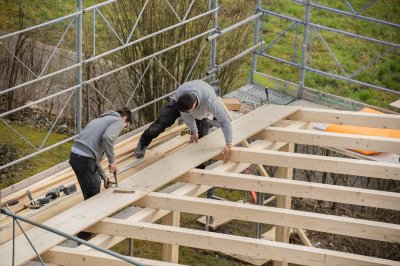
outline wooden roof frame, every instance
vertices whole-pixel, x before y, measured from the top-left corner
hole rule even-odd
[[[285,106],[268,105],[259,108],[233,121],[234,145],[242,143],[244,147],[233,147],[228,164],[215,163],[207,170],[193,169],[199,164],[218,155],[223,146],[223,136],[220,130],[213,132],[194,145],[183,145],[188,139],[182,138],[162,144],[175,151],[166,154],[150,150],[146,155],[147,163],[129,168],[132,161],[132,148],[134,141],[129,139],[118,148],[119,158],[128,169],[124,174],[124,181],[120,182],[119,189],[135,190],[135,193],[113,193],[113,189],[109,189],[92,198],[73,207],[69,204],[65,211],[42,222],[70,234],[75,234],[84,229],[98,234],[90,242],[108,248],[128,237],[165,243],[164,259],[174,264],[178,263],[178,246],[181,245],[250,257],[256,259],[264,259],[308,265],[400,265],[399,262],[312,247],[287,244],[289,227],[306,229],[388,242],[400,242],[400,225],[322,214],[291,210],[290,203],[292,196],[395,210],[400,211],[400,193],[330,185],[292,180],[292,169],[296,168],[396,180],[400,180],[400,164],[294,153],[294,143],[357,149],[371,149],[391,153],[400,151],[400,139],[320,132],[304,129],[308,122],[332,123],[395,129],[400,129],[400,116],[391,114],[375,114]],[[179,227],[179,212],[229,217],[229,218],[277,225],[276,239],[280,242],[221,234]],[[55,264],[106,265],[126,265],[126,263],[85,247],[69,248],[57,246],[64,238],[32,227],[26,232],[46,262]],[[208,189],[212,186],[277,194],[278,208],[197,198]],[[278,179],[241,173],[252,164],[279,166]],[[25,263],[36,256],[22,235],[16,237],[16,264]],[[108,217],[113,213],[131,204],[144,208],[124,220]],[[5,240],[0,246],[0,256],[6,265],[11,265],[12,240]],[[171,181],[185,182],[182,186],[169,193],[153,192]],[[166,225],[152,224],[164,216],[168,217]],[[147,261],[143,263],[161,265],[153,261]],[[258,141],[247,143],[249,137]],[[82,200],[75,196],[74,204]]]

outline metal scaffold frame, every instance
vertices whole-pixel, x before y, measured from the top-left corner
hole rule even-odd
[[[371,88],[372,89],[398,95],[400,95],[399,91],[357,80],[354,78],[380,59],[392,52],[399,51],[400,44],[395,43],[361,35],[346,31],[310,22],[312,9],[317,10],[322,10],[350,17],[396,28],[400,28],[400,24],[390,22],[361,15],[364,11],[373,6],[377,2],[374,0],[369,2],[357,12],[349,2],[344,0],[345,4],[352,11],[349,12],[318,4],[318,0],[314,1],[310,0],[293,0],[291,1],[305,6],[304,20],[297,19],[286,15],[271,11],[260,6],[258,10],[263,14],[263,22],[261,30],[257,30],[255,39],[259,39],[259,36],[264,30],[266,16],[271,16],[291,22],[291,25],[285,29],[272,41],[259,51],[255,52],[250,80],[254,81],[254,74],[269,77],[263,73],[256,70],[256,57],[262,57],[286,64],[295,68],[299,69],[299,78],[297,95],[300,99],[301,93],[305,86],[304,84],[307,73],[312,72],[324,76]],[[338,59],[332,51],[328,43],[321,34],[320,29],[349,37],[358,39],[372,43],[387,46],[386,51],[375,57],[351,74],[346,71]],[[343,75],[335,74],[318,69],[310,67],[311,64],[312,54],[309,50],[308,46],[313,44],[314,32],[321,41],[325,48],[340,69]],[[271,55],[267,53],[284,35],[292,29],[295,29],[295,40],[293,46],[293,60],[289,61],[285,59]],[[296,57],[296,52],[298,44],[299,25],[303,27],[303,32],[300,63]],[[309,57],[309,63],[307,63],[307,57]]]
[[[398,44],[363,36],[349,32],[328,27],[310,22],[312,9],[319,9],[396,28],[400,28],[399,24],[361,15],[366,9],[372,7],[376,1],[371,1],[360,10],[356,12],[349,2],[345,1],[351,12],[344,11],[321,5],[310,0],[293,0],[293,2],[304,5],[305,9],[304,21],[264,9],[261,0],[256,0],[256,9],[254,15],[224,29],[219,29],[218,14],[220,8],[218,0],[208,0],[208,9],[202,13],[193,17],[189,16],[196,0],[191,1],[189,6],[183,17],[180,17],[168,0],[164,0],[177,18],[178,23],[134,40],[133,35],[142,16],[144,11],[148,6],[149,0],[145,1],[138,15],[126,40],[122,39],[103,14],[101,9],[118,0],[111,0],[82,9],[82,0],[77,0],[77,11],[71,14],[18,31],[0,36],[1,45],[12,54],[11,50],[4,45],[4,40],[9,38],[64,21],[70,21],[41,72],[37,74],[23,64],[35,78],[28,81],[0,91],[0,96],[48,79],[71,70],[76,71],[76,85],[70,87],[0,114],[0,120],[4,123],[24,141],[34,148],[34,152],[21,158],[0,166],[0,170],[4,169],[73,140],[75,135],[48,146],[45,144],[67,106],[75,96],[75,120],[76,134],[82,129],[82,95],[83,85],[88,85],[114,108],[113,103],[93,86],[94,82],[132,66],[144,62],[148,62],[147,68],[134,87],[125,104],[129,104],[150,65],[157,64],[175,80],[178,86],[179,83],[157,57],[171,50],[184,45],[192,41],[204,38],[204,42],[197,58],[186,77],[184,81],[188,79],[207,43],[210,43],[210,68],[206,71],[203,79],[208,79],[212,85],[216,83],[216,77],[222,68],[235,61],[251,53],[253,54],[249,81],[254,84],[254,74],[269,76],[257,70],[257,59],[262,57],[285,63],[299,69],[299,78],[297,96],[301,98],[301,92],[304,87],[306,75],[311,72],[330,77],[369,87],[373,89],[400,95],[400,92],[379,86],[356,80],[355,77],[382,58],[392,52],[398,51],[400,45]],[[160,34],[198,20],[207,16],[212,16],[212,21],[210,29],[176,44],[97,76],[82,81],[82,66],[149,39]],[[29,107],[46,101],[64,94],[68,95],[67,99],[40,145],[36,146],[26,138],[4,119],[9,115]],[[329,47],[329,45],[320,33],[320,29],[378,44],[388,46],[387,50],[381,55],[376,57],[352,74],[347,73]],[[224,62],[217,64],[217,40],[225,34],[250,22],[254,22],[254,37],[253,46]],[[45,72],[56,51],[74,23],[76,24],[76,63],[47,74]],[[306,60],[308,55],[310,61],[312,56],[308,51],[308,45],[312,45],[315,32],[338,66],[342,70],[343,76],[326,72],[310,67]],[[118,41],[120,46],[98,54],[96,50],[96,19],[103,21]],[[273,46],[289,31],[296,30],[295,42],[293,46],[293,60],[291,61],[269,55],[268,50]],[[273,16],[293,22],[290,26],[279,34],[271,43],[266,44],[261,33],[264,29],[266,16]],[[82,16],[93,13],[92,29],[93,37],[93,49],[90,58],[82,58]],[[132,112],[137,112],[145,107],[155,103],[170,96],[173,91],[149,102],[134,108]],[[300,42],[299,35],[299,26],[304,26],[301,48],[301,61],[297,62],[297,48]]]

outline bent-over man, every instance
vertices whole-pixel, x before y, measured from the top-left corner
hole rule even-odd
[[[225,146],[222,152],[224,156],[224,162],[227,162],[230,150],[232,146],[232,128],[230,120],[227,115],[212,86],[201,80],[194,80],[183,84],[179,87],[169,103],[163,109],[156,120],[145,130],[140,139],[135,151],[135,155],[138,159],[144,157],[146,149],[153,139],[163,132],[166,128],[171,126],[175,122],[177,118],[181,117],[192,133],[190,140],[191,143],[199,141],[198,139],[208,134],[209,127],[207,118],[210,114],[214,116],[220,124],[225,138]]]
[[[102,179],[104,180],[104,187],[107,188],[110,186],[109,181],[105,173],[100,164],[103,154],[105,154],[108,159],[109,164],[108,168],[111,173],[117,170],[117,166],[115,162],[114,146],[114,142],[122,130],[132,122],[130,109],[124,107],[114,111],[105,112],[99,117],[90,122],[75,139],[75,142],[71,150],[69,162],[76,175],[85,200],[99,193]]]

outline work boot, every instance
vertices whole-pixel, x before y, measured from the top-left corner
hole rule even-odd
[[[137,159],[143,158],[145,154],[145,152],[147,148],[147,146],[143,146],[139,143],[136,148],[135,151],[135,155]]]

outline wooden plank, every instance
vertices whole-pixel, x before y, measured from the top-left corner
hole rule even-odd
[[[291,167],[299,169],[345,174],[360,176],[364,176],[385,179],[400,180],[400,164],[378,162],[354,159],[331,157],[305,154],[301,154],[266,150],[260,151],[238,147],[233,147],[231,150],[230,160],[238,162],[253,163],[282,167]]]
[[[304,245],[311,247],[313,246],[306,234],[306,233],[303,229],[295,228],[293,230],[301,239]]]
[[[269,127],[256,135],[255,138],[260,139],[267,139],[273,141],[290,142],[302,144],[314,145],[349,149],[370,150],[391,153],[400,153],[400,139],[383,137],[359,135],[339,133],[335,133],[318,131],[273,127]]]
[[[159,161],[152,166],[144,169],[139,173],[131,177],[128,181],[121,185],[121,188],[130,188],[147,191],[151,191],[156,189],[164,184],[156,181],[160,180],[164,177],[168,177],[173,176],[172,180],[198,165],[206,161],[221,152],[225,144],[224,138],[221,130],[217,130],[200,139],[198,143],[185,147],[179,151]],[[237,119],[232,122],[233,132],[233,145],[236,145],[245,139],[257,133],[269,125],[288,116],[298,110],[299,107],[271,105],[263,106]],[[196,157],[191,155],[196,153]]]
[[[51,250],[47,252],[42,256],[47,265],[48,262],[58,264],[65,266],[94,266],[92,265],[101,266],[131,266],[132,264],[118,259],[106,254],[96,251],[85,251],[74,248],[70,248],[66,247],[56,246]],[[181,264],[170,263],[161,261],[146,259],[134,257],[129,257],[145,265],[162,266],[176,266]]]
[[[274,178],[267,179],[261,176],[232,173],[226,173],[207,170],[194,169],[178,179],[179,181],[189,183],[233,189],[248,190],[274,194],[289,195],[297,197],[320,200],[380,208],[390,209],[400,211],[400,193],[350,187],[316,183],[293,180],[285,180]]]
[[[305,265],[346,265],[359,266],[382,265],[395,265],[399,266],[400,262],[340,252],[321,249],[271,241],[230,235],[162,225],[138,222],[134,224],[121,220],[108,218],[93,226],[96,232],[114,235],[129,237],[190,247],[211,250],[227,253],[231,253],[256,258],[262,258],[269,257],[270,259]]]
[[[400,99],[396,101],[389,104],[390,106],[400,109]]]
[[[193,168],[220,153],[225,145],[224,137],[220,129],[213,132],[201,139],[195,144],[187,146],[175,153],[158,161],[152,165],[131,176],[126,180],[120,182],[119,189],[131,189],[139,192],[133,194],[119,193],[113,193],[112,190],[107,190],[58,215],[43,224],[56,228],[70,234],[75,234],[111,214],[123,208],[144,196],[147,192],[155,190],[171,181]],[[234,145],[255,134],[275,122],[288,116],[299,109],[295,107],[268,105],[259,108],[239,118],[232,123],[234,135],[233,140]],[[26,232],[40,254],[56,245],[62,241],[64,238],[49,232],[44,232],[36,228],[33,228]],[[20,235],[16,239],[16,246],[20,247],[15,263],[20,264],[32,259],[35,255],[24,237]],[[8,241],[0,246],[0,257],[5,259],[5,265],[11,264],[12,245],[12,241]],[[73,219],[74,223],[66,223],[66,221]],[[97,207],[102,205],[102,209]]]
[[[284,226],[295,228],[301,228],[316,231],[343,235],[375,240],[385,241],[395,243],[400,241],[400,225],[338,216],[271,207],[233,202],[225,201],[218,201],[210,199],[175,195],[153,192],[136,202],[137,206],[164,209],[181,212],[222,217],[226,217],[239,220]]]
[[[400,116],[395,114],[381,114],[347,111],[343,111],[326,109],[304,108],[300,108],[302,109],[289,117],[289,119],[296,120],[311,122],[327,123],[345,125],[349,125],[367,127],[385,128],[392,129],[400,129]]]
[[[224,104],[227,108],[228,110],[233,111],[239,111],[241,107],[241,104],[239,100],[234,98],[222,98],[222,100]]]

